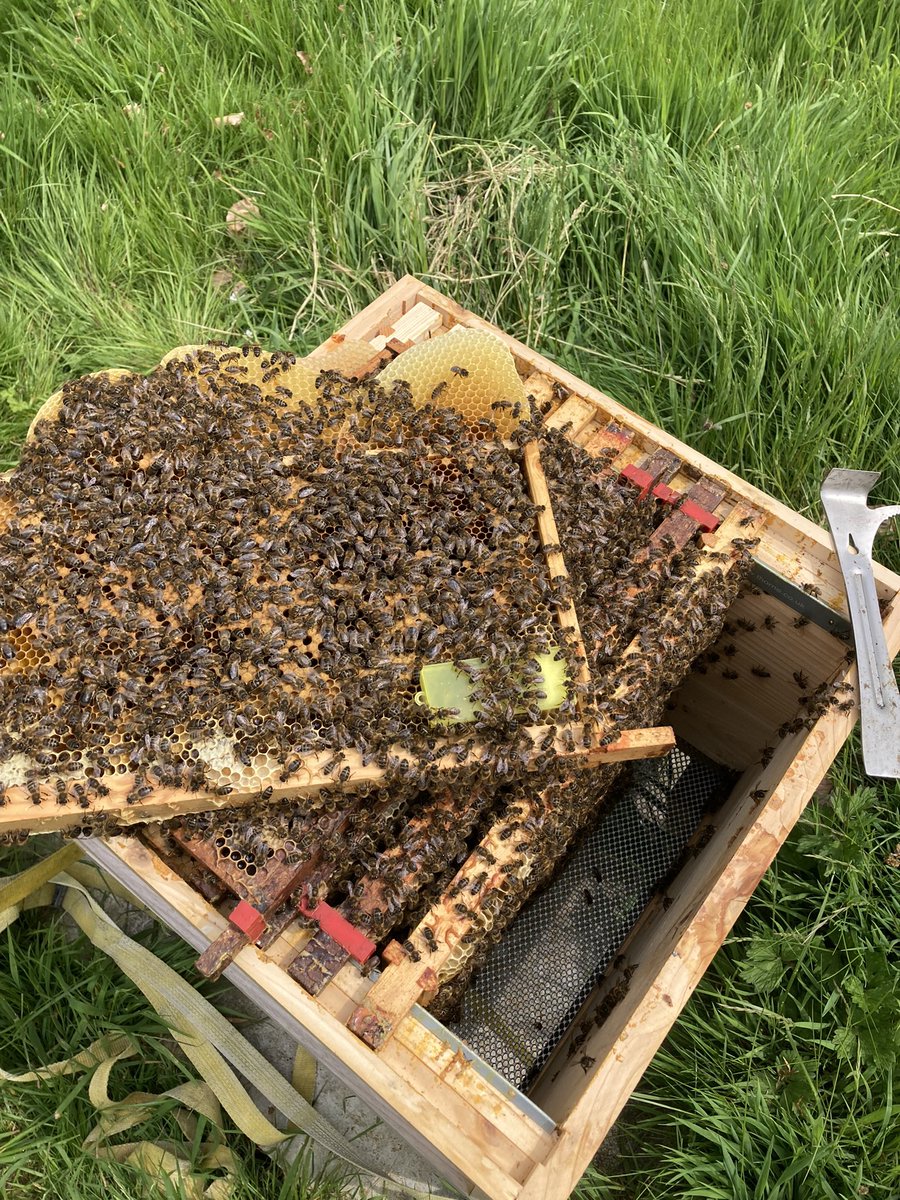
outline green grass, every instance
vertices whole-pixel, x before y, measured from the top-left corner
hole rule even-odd
[[[79,6],[19,0],[0,9],[4,68],[0,89],[0,468],[14,463],[32,412],[70,375],[117,365],[148,368],[171,346],[212,336],[310,348],[402,272],[418,274],[816,520],[820,477],[835,463],[884,471],[879,497],[900,494],[900,240],[900,9],[893,0],[363,0],[315,4],[294,0],[86,0]],[[627,1115],[623,1140],[629,1183],[586,1179],[583,1194],[816,1200],[900,1194],[900,1158],[894,1102],[896,876],[883,860],[898,839],[894,791],[882,784],[865,790],[853,750],[841,757],[833,807],[814,812],[779,860],[649,1073]],[[30,1145],[7,1136],[0,1171],[16,1168],[15,1196],[45,1196],[49,1178],[69,1196],[99,1197],[110,1172],[75,1152],[90,1115],[77,1098],[54,1124],[55,1093],[2,1090],[3,1120],[29,1133]],[[29,955],[33,971],[60,949],[41,925],[7,940],[3,955]],[[3,1046],[5,1067],[55,1049],[51,1016],[44,1041],[29,1029]],[[226,210],[243,195],[261,210],[250,235],[238,242],[226,232]],[[90,965],[91,975],[117,1012],[104,966]],[[900,568],[897,541],[882,534],[881,557]],[[213,116],[244,111],[239,127],[214,128]],[[275,1176],[252,1184],[263,1195],[280,1194]],[[73,984],[91,960],[68,962]],[[4,1004],[16,993],[4,976]]]

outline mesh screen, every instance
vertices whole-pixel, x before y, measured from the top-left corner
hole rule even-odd
[[[628,783],[602,815],[549,886],[523,909],[472,979],[451,1028],[471,1048],[521,1091],[536,1077],[654,893],[678,861],[704,813],[720,801],[735,775],[683,745],[664,758],[636,763]]]

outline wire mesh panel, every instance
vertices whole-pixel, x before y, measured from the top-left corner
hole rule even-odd
[[[704,813],[721,796],[734,777],[730,771],[708,761],[691,748],[681,746],[665,758],[636,764],[629,783],[605,812],[551,884],[524,908],[473,978],[463,998],[453,1031],[516,1087],[525,1089],[540,1071],[591,990],[606,969],[654,892],[678,861]]]

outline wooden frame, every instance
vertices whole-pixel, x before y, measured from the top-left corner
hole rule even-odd
[[[195,813],[260,803],[263,798],[273,802],[314,797],[323,789],[335,786],[328,770],[335,756],[328,747],[317,754],[306,754],[299,768],[287,777],[277,768],[250,787],[229,787],[226,794],[203,790],[190,792],[178,787],[155,785],[150,796],[132,805],[126,798],[141,781],[131,772],[104,776],[105,794],[91,793],[79,807],[53,804],[53,783],[35,783],[46,804],[34,804],[25,784],[6,787],[0,814],[0,832],[67,830],[92,818],[114,818],[120,827]],[[675,744],[670,726],[628,730],[610,744],[604,737],[611,731],[597,720],[590,746],[581,743],[582,722],[558,726],[552,748],[582,768],[665,755]],[[398,328],[357,340],[371,344],[374,358],[352,377],[391,360],[390,348],[397,352],[437,333],[442,326],[442,315],[426,305],[416,304],[406,316],[397,320]],[[524,472],[531,499],[539,509],[537,521],[543,545],[557,545],[559,540],[537,442],[531,442],[524,450]],[[349,748],[342,750],[342,788],[350,794],[355,789],[380,782],[388,774],[386,768],[365,760],[359,751]],[[580,663],[578,680],[586,684],[590,678],[575,606],[571,602],[557,613],[560,630],[571,635],[571,647]],[[484,749],[476,744],[463,760],[451,753],[435,759],[431,764],[437,784],[441,772],[476,764]],[[331,336],[308,357],[323,361],[350,336],[346,330]],[[546,570],[555,577],[568,575],[563,555],[556,550],[545,554]],[[544,724],[529,726],[525,731],[534,746],[534,753],[554,726]],[[51,397],[41,410],[48,420],[54,417],[62,392]],[[389,750],[394,758],[408,758],[408,752],[399,744]],[[42,414],[38,414],[29,431],[30,437]],[[452,746],[452,737],[437,744]],[[166,359],[182,353],[174,350]]]
[[[842,643],[819,628],[794,629],[791,610],[770,596],[750,596],[740,602],[751,626],[771,616],[770,648],[783,666],[764,679],[744,671],[730,695],[715,673],[690,681],[676,699],[672,724],[700,749],[742,771],[737,785],[660,902],[650,902],[613,969],[595,991],[526,1100],[480,1064],[424,1011],[415,1008],[401,1020],[392,1038],[375,1054],[345,1024],[372,986],[352,965],[345,965],[319,995],[311,996],[282,970],[310,935],[291,924],[264,951],[250,945],[240,949],[227,973],[307,1045],[467,1194],[499,1200],[560,1200],[569,1195],[854,725],[857,712],[831,707],[816,716],[805,709],[805,725],[772,742],[771,755],[758,753],[772,706],[780,712],[797,712],[799,701],[787,685],[792,670],[806,668],[819,680],[842,686],[856,683]],[[455,323],[491,332],[509,347],[529,391],[547,397],[555,384],[571,393],[550,419],[591,452],[613,447],[624,464],[663,449],[681,463],[670,482],[685,491],[700,477],[724,488],[728,510],[742,502],[766,516],[756,557],[793,582],[816,587],[836,612],[846,612],[841,575],[828,533],[411,276],[405,277],[344,326],[342,335],[372,341],[405,337],[410,322],[426,337],[440,336]],[[118,837],[87,844],[89,853],[200,950],[227,930],[228,921],[140,840]],[[878,566],[876,574],[890,652],[900,651],[900,577]]]

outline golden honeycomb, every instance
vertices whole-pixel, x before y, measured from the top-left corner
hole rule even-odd
[[[516,371],[512,356],[500,340],[487,332],[457,326],[448,333],[420,343],[406,350],[378,374],[377,381],[387,387],[396,380],[403,380],[410,385],[414,402],[419,406],[434,403],[449,406],[460,412],[470,427],[482,420],[493,421],[500,437],[508,437],[528,413],[524,386]]]
[[[33,418],[26,436],[26,442],[31,439],[38,423],[42,421],[51,421],[56,419],[62,406],[63,396],[62,390],[58,390],[49,397],[41,406]],[[128,376],[130,372],[124,369],[115,368],[102,372],[94,373],[85,377],[89,379],[95,379],[103,377],[113,380],[120,379]]]
[[[316,402],[315,380],[322,370],[333,370],[352,376],[372,359],[374,351],[369,342],[341,337],[330,339],[323,350],[312,357],[297,358],[292,362],[285,360],[281,363],[277,378],[277,385],[293,393],[285,398],[287,408],[297,408],[302,402],[313,406]],[[271,369],[269,357],[261,353],[258,357],[250,355],[243,359],[241,346],[224,347],[222,353],[234,353],[242,356],[242,379],[268,389],[272,386],[271,379],[264,379]],[[56,420],[63,401],[63,392],[59,389],[43,403],[33,418],[25,440],[31,439],[38,422]],[[187,364],[200,352],[209,350],[206,344],[180,346],[168,352],[159,362],[160,368],[175,360]],[[88,379],[106,378],[112,381],[126,378],[132,373],[125,369],[115,368],[87,375]],[[204,386],[204,376],[188,368],[200,385]],[[0,526],[3,522],[3,514],[0,508]]]
[[[324,348],[313,356],[298,357],[277,352],[244,354],[242,347],[224,347],[219,358],[234,356],[234,360],[226,370],[232,369],[243,383],[255,384],[266,392],[277,392],[288,411],[298,409],[303,404],[315,407],[317,403],[316,379],[323,370],[336,371],[345,375],[353,375],[372,360],[374,351],[368,342],[340,337],[329,339]],[[176,360],[189,365],[199,352],[209,348],[204,346],[183,346],[168,353],[161,361],[161,366]],[[205,385],[202,368],[189,368],[201,387]]]
[[[27,785],[34,803],[49,800],[88,808],[93,795],[113,793],[116,801],[137,804],[156,788],[145,776],[152,771],[163,786],[215,792],[219,794],[265,792],[275,779],[302,778],[304,769],[290,764],[324,755],[327,764],[331,741],[324,722],[316,717],[304,736],[303,755],[289,754],[259,730],[284,700],[303,701],[305,688],[274,675],[267,697],[257,696],[256,715],[242,718],[244,727],[209,716],[184,724],[174,714],[143,735],[121,726],[122,703],[110,704],[102,695],[121,691],[122,675],[99,677],[89,661],[81,704],[93,731],[87,745],[81,747],[77,733],[65,730],[64,705],[72,697],[52,682],[71,656],[57,644],[47,653],[48,639],[25,623],[1,636],[0,682],[10,686],[15,675],[41,700],[27,703],[20,723],[8,731],[19,739],[14,744],[29,745],[33,728],[38,755],[0,753],[0,790]],[[294,412],[305,402],[315,409],[321,397],[315,382],[327,372],[353,373],[370,361],[374,353],[368,343],[335,337],[311,360],[300,360],[281,352],[267,352],[258,347],[179,347],[166,355],[156,373],[146,378],[120,369],[84,377],[73,390],[56,392],[38,413],[29,432],[29,443],[36,444],[38,425],[53,423],[68,395],[75,407],[108,396],[92,418],[94,430],[112,413],[113,426],[119,415],[119,395],[129,404],[142,396],[149,385],[160,387],[168,404],[179,390],[195,387],[214,405],[243,395],[258,407],[251,433],[266,439],[282,413]],[[490,505],[472,513],[465,498],[472,490],[467,470],[448,452],[426,458],[427,469],[417,491],[426,520],[456,531],[447,545],[459,545],[452,553],[482,557],[491,538],[497,540],[497,514],[491,515]],[[456,398],[469,422],[484,414],[508,429],[516,422],[504,420],[514,401],[507,401],[498,414],[485,400],[491,366],[499,377],[508,390],[498,394],[525,398],[510,356],[498,341],[462,332],[451,337],[453,353],[447,357],[449,386],[458,385]],[[386,604],[394,610],[396,662],[407,681],[396,684],[395,693],[408,705],[417,688],[408,666],[424,621],[431,624],[451,655],[458,634],[451,632],[460,619],[446,606],[455,604],[455,592],[445,591],[432,618],[404,608],[408,597],[402,587],[374,603],[373,614]],[[139,589],[140,582],[130,561],[115,559],[105,565],[112,570],[105,583],[91,595],[89,606],[99,628],[89,658],[115,666],[121,651],[121,588]],[[194,582],[180,595],[167,584],[155,611],[144,606],[141,619],[147,636],[178,642],[178,623],[202,608],[202,588]],[[140,487],[143,476],[156,465],[159,449],[140,449],[138,442],[126,443],[120,452],[90,449],[86,462],[127,488]],[[509,566],[516,562],[521,587],[529,587],[521,561],[531,557],[537,577],[544,574],[543,597],[547,593],[545,566],[536,551],[534,520],[522,491],[522,526],[501,533]],[[535,595],[531,605],[520,608],[503,593],[512,572],[507,569],[488,594],[496,595],[491,604],[498,615],[506,612],[512,625],[537,611],[543,619],[527,636],[545,646],[552,617],[548,602]],[[224,623],[224,631],[248,644],[254,639],[265,640],[276,617],[256,618],[249,610]],[[93,544],[104,533],[85,528],[71,538],[69,565],[59,567],[60,579],[95,559]],[[320,633],[311,626],[300,644],[292,649],[314,673],[320,669]],[[67,424],[64,440],[56,432],[45,435],[37,453],[62,454],[68,441],[78,442],[78,431]],[[0,508],[5,507],[6,520],[0,520],[0,529],[19,517],[14,501],[17,480],[13,474],[0,493]],[[336,395],[348,414],[363,412],[359,397],[374,403],[366,387],[355,397],[338,379]],[[308,477],[290,478],[288,511],[302,509],[301,496],[314,489]],[[423,527],[420,543],[410,543],[410,564],[430,560],[436,544]],[[272,579],[254,548],[249,558],[259,560],[257,586],[267,579],[285,592],[291,589],[291,575],[282,571]],[[250,688],[256,677],[256,669],[241,661],[230,678]],[[339,698],[341,687],[336,680],[319,679],[323,694]],[[166,683],[162,665],[146,671],[147,684]],[[470,458],[481,440],[456,442]],[[323,526],[324,542],[345,531],[338,526]],[[240,470],[239,438],[229,453]],[[148,402],[148,412],[164,426],[165,418]],[[333,440],[326,416],[321,441]],[[257,546],[257,534],[249,529],[248,546]],[[410,416],[409,427],[418,431],[423,424]],[[181,639],[186,651],[192,647],[187,631]],[[52,745],[52,730],[61,721],[60,734]],[[47,616],[39,611],[42,632],[47,630]],[[372,459],[374,476],[385,473]],[[487,565],[478,567],[483,586]],[[408,374],[421,382],[422,373],[414,370]],[[151,430],[141,417],[137,429]],[[183,617],[170,617],[166,604]],[[37,503],[37,530],[43,516]],[[209,451],[218,455],[218,446],[212,441]],[[364,444],[353,439],[357,453]],[[333,429],[345,429],[347,418]],[[522,488],[519,469],[513,468]],[[53,604],[48,609],[53,626]],[[334,580],[335,589],[346,586]],[[473,365],[464,368],[461,358]]]

